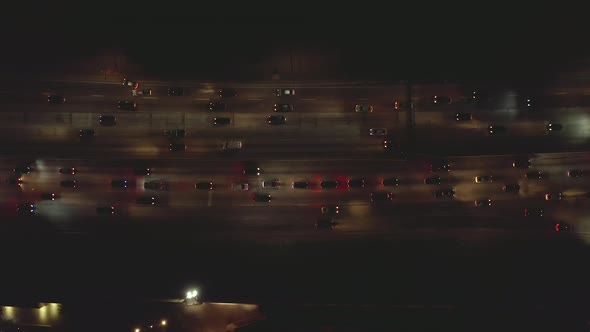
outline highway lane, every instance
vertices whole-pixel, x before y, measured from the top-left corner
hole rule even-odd
[[[590,167],[590,161],[585,155],[559,154],[533,156],[533,168],[548,173],[549,179],[537,181],[524,179],[524,170],[511,168],[511,157],[479,157],[450,159],[452,171],[441,175],[443,182],[440,186],[423,185],[423,179],[430,174],[426,171],[427,159],[407,162],[381,160],[317,161],[269,161],[260,163],[264,175],[256,177],[243,177],[240,163],[220,161],[172,161],[172,165],[155,161],[153,176],[133,176],[130,171],[134,165],[150,163],[144,160],[118,167],[119,161],[38,160],[33,164],[34,172],[23,176],[24,183],[21,188],[4,185],[0,192],[3,202],[3,215],[14,217],[14,204],[26,201],[38,202],[40,191],[52,191],[62,195],[58,200],[37,203],[38,214],[48,218],[60,229],[78,229],[85,226],[82,218],[96,220],[94,208],[99,204],[114,204],[122,214],[114,219],[125,217],[138,222],[150,220],[168,224],[189,221],[203,233],[208,226],[217,232],[264,230],[270,233],[314,232],[313,224],[320,214],[320,206],[327,204],[341,205],[341,213],[338,217],[339,232],[363,233],[372,232],[396,232],[433,227],[446,227],[436,221],[460,216],[449,227],[474,227],[509,228],[514,226],[514,220],[523,220],[525,227],[527,219],[521,216],[526,208],[544,208],[547,220],[575,223],[585,233],[588,229],[587,215],[590,204],[583,194],[590,190],[588,178],[572,179],[567,177],[567,169]],[[343,184],[350,178],[363,178],[368,182],[365,189],[319,189],[318,185],[322,180],[335,179]],[[395,194],[392,204],[376,205],[369,202],[370,192],[387,189]],[[143,182],[148,178],[169,180],[171,187],[167,192],[143,190]],[[153,207],[137,206],[135,199],[141,195],[152,195],[161,199],[161,204]],[[433,192],[439,188],[453,188],[457,193],[455,199],[443,200],[434,197]],[[111,189],[110,179],[136,180],[132,189]],[[251,192],[271,193],[274,199],[269,203],[258,203],[251,201]],[[393,176],[400,177],[400,187],[386,188],[379,185],[380,179]],[[522,188],[520,194],[506,194],[501,191],[502,184],[518,182]],[[544,193],[561,190],[564,194],[564,200],[559,202],[545,202]],[[74,176],[58,175],[57,168],[72,165],[79,167],[80,172]],[[280,189],[261,189],[261,180],[279,179],[283,185]],[[196,181],[212,181],[216,188],[212,191],[197,191],[193,186]],[[496,183],[474,184],[474,176],[492,174],[498,179]],[[59,188],[59,180],[72,177],[79,181],[79,188]],[[229,184],[246,181],[252,186],[249,192],[232,191]],[[297,180],[307,180],[313,184],[311,189],[291,189],[289,183]],[[473,200],[491,197],[494,206],[486,208],[474,208]],[[16,160],[11,160],[2,164],[1,173],[3,178],[9,175]]]

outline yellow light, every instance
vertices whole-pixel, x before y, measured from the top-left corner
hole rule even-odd
[[[135,328],[134,331],[135,332],[140,332],[140,329],[139,328]]]
[[[165,320],[161,320],[161,324],[162,326],[166,326],[167,325],[167,321]]]

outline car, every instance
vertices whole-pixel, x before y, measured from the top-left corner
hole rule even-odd
[[[238,95],[237,92],[233,89],[227,88],[222,89],[218,90],[218,95],[220,98],[224,98],[235,97]]]
[[[505,126],[497,125],[490,125],[488,128],[488,133],[491,135],[503,133],[505,133],[507,130]]]
[[[455,191],[451,189],[444,189],[440,190],[436,190],[434,196],[437,198],[453,198],[455,195]]]
[[[405,151],[400,143],[390,138],[386,138],[383,142],[383,147],[384,151],[386,154],[395,156],[399,157],[403,157],[407,156]]]
[[[295,89],[291,88],[277,88],[275,91],[275,96],[279,97],[290,96],[294,96],[295,94]]]
[[[77,181],[75,180],[64,180],[60,181],[60,187],[72,188],[76,188],[77,184]]]
[[[155,205],[158,201],[156,198],[156,197],[148,195],[142,195],[144,196],[139,196],[136,200],[136,204],[141,205]]]
[[[513,183],[511,184],[505,184],[502,189],[504,192],[509,193],[518,193],[520,190],[520,185],[518,184]]]
[[[108,126],[115,125],[116,123],[116,117],[112,115],[101,115],[99,118],[99,123],[102,125]]]
[[[402,101],[396,100],[393,104],[395,110],[403,109],[408,108],[408,103]]]
[[[392,201],[393,197],[393,193],[389,192],[381,191],[377,191],[379,192],[374,192],[370,194],[370,201],[376,203],[384,202],[388,202]]]
[[[163,180],[151,180],[153,181],[148,181],[144,182],[144,189],[155,190],[164,191],[169,190],[170,186],[169,183]]]
[[[433,161],[428,164],[428,171],[431,172],[435,172],[450,171],[450,165],[448,161],[444,159],[439,159]]]
[[[280,183],[278,179],[274,179],[270,180],[267,180],[262,182],[262,187],[264,188],[268,188],[277,189],[280,187]]]
[[[560,192],[555,192],[551,193],[547,193],[545,196],[545,200],[547,201],[556,200],[558,201],[563,199],[563,194]]]
[[[281,125],[286,123],[286,117],[282,115],[272,115],[267,118],[268,125]]]
[[[569,232],[574,230],[573,226],[569,224],[564,222],[559,222],[561,223],[556,223],[554,226],[554,230],[557,232]]]
[[[30,166],[22,165],[17,165],[13,170],[14,173],[17,174],[28,174],[32,172],[32,168]]]
[[[231,189],[237,191],[248,191],[249,189],[249,184],[247,183],[232,183],[231,185]]]
[[[322,206],[320,210],[321,214],[328,214],[332,215],[339,214],[339,206],[337,205],[324,205],[326,206]]]
[[[27,203],[20,203],[16,204],[16,213],[19,215],[33,215],[35,212],[36,208],[34,204],[29,202],[25,202]]]
[[[147,89],[139,90],[136,89],[132,90],[132,96],[136,96],[134,97],[141,96],[150,96],[152,95],[152,91],[151,89]]]
[[[49,95],[48,98],[48,103],[51,104],[63,104],[66,102],[66,98],[64,96],[60,95]]]
[[[96,207],[96,211],[97,215],[113,215],[116,213],[116,209],[114,206],[110,205],[101,205]]]
[[[195,189],[202,190],[213,190],[213,182],[197,182],[195,185]]]
[[[481,176],[476,176],[475,179],[475,183],[490,183],[494,182],[494,177],[491,175],[485,175]]]
[[[456,113],[455,117],[456,121],[471,121],[472,119],[472,114],[470,113]]]
[[[51,192],[43,192],[40,194],[40,198],[43,200],[52,200],[52,201],[60,197],[56,194]]]
[[[12,185],[21,186],[23,182],[22,178],[20,176],[11,176],[5,179],[5,183],[9,185]]]
[[[186,145],[183,143],[170,143],[169,146],[169,151],[174,152],[178,152],[187,150],[186,149]]]
[[[135,111],[137,108],[138,103],[134,101],[124,100],[120,100],[122,101],[118,101],[117,106],[120,109],[124,110],[128,110]]]
[[[388,130],[385,128],[373,128],[369,129],[369,135],[372,136],[384,136],[388,134]]]
[[[530,159],[526,158],[518,158],[516,159],[515,159],[512,165],[515,168],[519,168],[524,169],[529,168],[531,167],[531,163]]]
[[[246,175],[257,176],[261,174],[262,172],[261,168],[259,167],[257,163],[253,162],[246,162],[245,164],[244,162],[243,174]]]
[[[127,188],[131,186],[132,184],[132,182],[127,180],[122,179],[120,180],[112,180],[111,183],[111,187],[114,188]]]
[[[350,179],[347,184],[349,188],[364,188],[365,186],[365,180],[363,179]]]
[[[272,198],[270,194],[264,193],[256,193],[252,194],[252,200],[255,202],[264,202],[268,203],[271,202]]]
[[[489,198],[485,198],[483,199],[475,200],[474,203],[475,207],[487,207],[492,206],[492,200]]]
[[[95,135],[95,131],[92,129],[82,129],[80,130],[79,131],[79,136],[81,140],[90,139],[94,137]]]
[[[391,177],[393,178],[384,178],[381,182],[382,185],[385,186],[399,186],[400,181],[399,178],[395,177]]]
[[[524,97],[526,98],[522,98],[521,101],[522,105],[527,107],[528,108],[533,107],[534,105],[533,99],[529,97]]]
[[[124,78],[122,82],[122,85],[127,87],[131,87],[133,89],[138,89],[139,85],[139,82],[127,79],[128,78]]]
[[[525,174],[525,178],[528,179],[539,180],[543,179],[546,175],[543,173],[539,171],[530,171]]]
[[[452,99],[449,97],[445,96],[441,96],[435,95],[433,98],[433,103],[439,105],[448,105],[452,103]]]
[[[294,107],[293,104],[287,104],[281,103],[279,104],[274,104],[273,109],[274,112],[290,112],[294,111]]]
[[[573,169],[568,171],[568,176],[573,178],[577,178],[586,176],[588,173],[588,171],[587,170],[577,169]]]
[[[184,94],[184,89],[180,87],[172,87],[168,89],[168,95],[171,96],[183,96]]]
[[[220,126],[229,125],[231,124],[231,118],[227,117],[216,117],[212,120],[212,124],[216,126]]]
[[[75,167],[71,166],[69,167],[67,167],[59,168],[58,173],[64,175],[74,175],[77,173],[77,169]]]
[[[442,182],[441,178],[438,176],[433,176],[425,178],[424,183],[424,184],[431,185],[440,185]]]
[[[334,228],[336,224],[333,218],[321,218],[319,219],[318,219],[315,225],[317,229],[332,229]]]
[[[533,209],[529,208],[525,208],[524,211],[524,216],[527,217],[543,217],[543,215],[544,211],[542,209],[538,209],[534,208]]]
[[[152,171],[151,168],[147,167],[135,167],[133,170],[133,174],[137,176],[150,176]]]
[[[334,189],[338,188],[339,184],[338,181],[334,180],[325,180],[320,183],[320,187],[323,189]]]
[[[309,187],[309,182],[305,181],[296,181],[292,183],[292,188],[295,189],[308,189]]]
[[[555,123],[549,123],[547,126],[547,131],[560,131],[564,128],[563,127],[561,124]]]
[[[373,111],[373,106],[369,105],[357,104],[354,109],[356,113],[372,113]]]
[[[209,110],[212,111],[224,111],[226,108],[226,104],[222,102],[210,102],[209,105]]]
[[[167,130],[164,130],[164,135],[169,138],[184,138],[186,135],[186,131],[183,129],[171,129]]]

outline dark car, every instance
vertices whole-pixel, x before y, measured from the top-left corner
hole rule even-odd
[[[282,115],[272,115],[267,118],[268,124],[273,125],[281,125],[286,123],[286,117]]]
[[[399,178],[394,177],[392,178],[386,178],[382,180],[382,185],[385,186],[399,186],[400,181]]]
[[[518,193],[520,190],[520,185],[516,184],[507,184],[503,186],[502,190],[507,193]]]
[[[172,87],[168,89],[168,95],[171,96],[182,96],[184,93],[184,89],[180,87]]]
[[[225,98],[234,97],[238,95],[236,91],[233,89],[227,88],[222,89],[218,90],[218,96],[221,98]]]
[[[485,198],[483,199],[475,200],[474,203],[475,207],[487,207],[492,206],[492,200],[489,198]]]
[[[519,158],[515,160],[514,161],[512,165],[514,166],[512,167],[524,169],[532,167],[531,166],[531,161],[527,158]]]
[[[267,202],[265,203],[271,202],[272,197],[271,196],[270,194],[264,193],[255,193],[251,195],[254,202]]]
[[[71,188],[75,188],[77,185],[77,181],[75,180],[63,180],[60,182],[60,186],[62,187]]]
[[[324,205],[326,206],[322,206],[320,210],[321,214],[328,215],[334,215],[339,214],[340,210],[339,206],[337,205]]]
[[[383,147],[386,154],[398,157],[403,157],[407,156],[405,151],[400,143],[390,138],[386,138],[383,142]]]
[[[231,118],[227,117],[216,117],[212,120],[212,124],[216,126],[230,125],[231,123]]]
[[[447,105],[452,103],[452,99],[449,97],[445,96],[441,96],[435,95],[433,98],[433,103],[439,105]]]
[[[118,108],[124,110],[128,110],[135,111],[137,108],[137,102],[133,101],[123,100],[122,101],[118,101],[118,105],[117,103]]]
[[[370,198],[371,202],[379,203],[380,202],[388,202],[392,201],[393,197],[393,193],[389,192],[383,192],[379,191],[381,192],[375,192],[371,193]]]
[[[395,100],[393,104],[395,110],[404,109],[408,108],[408,103],[402,101],[396,100]]]
[[[96,207],[96,211],[97,215],[114,215],[116,211],[116,209],[114,206],[110,205],[106,205],[102,206],[98,206]]]
[[[64,96],[60,95],[49,95],[48,98],[48,103],[51,104],[63,104],[66,102],[66,98]]]
[[[470,113],[456,113],[455,117],[456,121],[471,121],[472,119],[472,114]]]
[[[557,232],[569,232],[574,230],[573,226],[569,224],[564,222],[559,222],[561,223],[556,223],[554,226],[554,230]]]
[[[563,127],[561,124],[553,123],[549,123],[547,126],[547,131],[560,131],[564,128]]]
[[[21,165],[17,165],[13,170],[15,174],[28,174],[32,172],[32,168],[29,166]]]
[[[99,118],[99,123],[102,125],[107,125],[105,126],[111,125],[115,125],[116,123],[116,117],[111,115],[101,115]]]
[[[132,184],[132,182],[125,180],[112,180],[111,183],[112,188],[127,188],[131,186]]]
[[[507,130],[505,126],[497,125],[490,125],[488,128],[488,133],[491,135],[503,133],[505,133]]]
[[[568,171],[568,176],[573,178],[577,178],[587,176],[588,172],[587,170],[577,169],[573,169]]]
[[[450,166],[448,161],[443,159],[439,160],[435,160],[428,164],[428,169],[430,172],[449,171],[450,171]]]
[[[213,182],[199,182],[195,184],[195,189],[204,190],[213,190]]]
[[[141,196],[136,199],[136,204],[141,205],[154,205],[158,202],[157,201],[156,197],[145,195],[146,196]]]
[[[352,179],[348,181],[348,187],[351,188],[364,188],[365,186],[365,180],[363,179]]]
[[[57,194],[49,192],[43,192],[40,194],[40,198],[43,200],[52,200],[52,201],[60,197]]]
[[[95,131],[92,129],[82,129],[79,131],[79,135],[80,139],[90,139],[94,137],[95,135]]]
[[[321,229],[332,229],[334,228],[336,224],[333,218],[321,218],[317,220],[316,224],[316,228]]]
[[[75,175],[77,173],[77,169],[74,167],[63,167],[65,168],[60,168],[58,172],[60,173],[58,174],[69,175]]]
[[[169,190],[170,186],[169,183],[163,180],[155,180],[153,181],[148,181],[144,182],[144,189],[155,190],[160,190],[162,191]]]
[[[453,198],[455,195],[455,191],[451,189],[442,189],[444,190],[439,190],[435,191],[435,197],[438,198]]]
[[[5,181],[6,184],[12,185],[21,186],[23,182],[22,177],[21,179],[20,175],[18,176],[12,176],[8,177]]]
[[[338,188],[339,182],[335,180],[325,180],[327,181],[322,181],[320,185],[322,189],[333,189]]]
[[[292,188],[297,189],[308,189],[309,187],[309,183],[306,181],[296,181],[292,183]]]
[[[178,152],[187,150],[186,149],[186,145],[183,143],[170,143],[169,146],[169,151],[174,152]]]
[[[280,187],[280,181],[277,179],[271,179],[262,182],[262,187],[264,188],[279,189]]]
[[[139,176],[150,176],[152,171],[151,168],[147,167],[135,167],[133,170],[133,174]]]
[[[524,216],[527,217],[543,217],[544,212],[542,209],[538,209],[532,208],[534,209],[529,208],[525,208],[524,211]]]
[[[209,109],[212,111],[224,111],[226,108],[226,104],[221,102],[210,102],[209,105]]]
[[[288,104],[280,103],[278,104],[274,104],[273,108],[274,112],[289,112],[294,111],[294,107],[292,104]]]
[[[263,172],[262,171],[258,164],[258,163],[250,161],[246,162],[244,162],[243,174],[246,175],[258,176],[259,175]]]
[[[29,202],[25,203],[18,203],[16,206],[16,213],[19,215],[32,215],[34,214],[36,209],[34,204],[32,203],[27,203]]]
[[[428,185],[440,185],[442,181],[440,177],[436,176],[431,176],[433,177],[429,177],[425,178],[424,183]]]
[[[186,131],[183,129],[170,129],[164,131],[164,135],[170,138],[184,138],[186,135]]]
[[[530,171],[525,174],[525,176],[528,180],[529,179],[539,180],[544,178],[545,176],[546,175],[539,171]]]

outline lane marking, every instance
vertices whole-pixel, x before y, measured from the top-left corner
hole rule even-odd
[[[210,207],[212,206],[212,201],[213,191],[210,190],[208,194],[208,197],[207,206]]]
[[[247,100],[252,101],[261,101],[265,99],[257,98],[251,98]]]
[[[209,99],[205,98],[196,98],[192,100],[203,101],[209,101]]]
[[[314,101],[318,99],[316,98],[304,98],[299,100],[306,101]]]
[[[91,95],[91,97],[104,97],[104,95]]]
[[[564,95],[569,93],[567,92],[558,92],[553,94],[557,95]]]
[[[368,98],[358,98],[358,100],[368,100]]]

